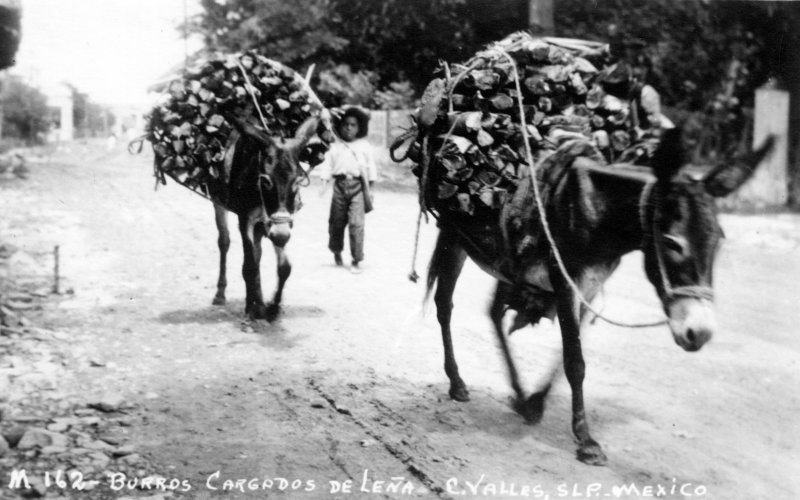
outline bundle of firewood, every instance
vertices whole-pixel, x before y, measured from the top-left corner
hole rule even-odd
[[[207,194],[207,184],[220,179],[226,144],[233,129],[232,119],[248,121],[270,134],[290,138],[308,117],[320,114],[324,108],[304,79],[289,67],[252,52],[226,55],[217,54],[198,62],[183,75],[164,85],[164,99],[152,109],[146,118],[146,139],[152,143],[156,158],[156,174],[162,182],[166,175],[185,186]],[[332,136],[324,133],[321,137],[323,146],[316,142],[301,159],[313,165],[322,161]]]
[[[409,158],[419,163],[415,173],[419,176],[426,175],[427,195],[448,201],[451,209],[472,213],[476,206],[495,208],[503,204],[527,168],[525,142],[527,136],[535,158],[540,158],[566,140],[576,138],[591,140],[608,161],[644,161],[652,151],[658,131],[643,127],[632,104],[636,99],[630,95],[634,83],[610,57],[607,45],[571,39],[535,38],[528,34],[518,33],[492,45],[463,64],[443,65],[438,75],[427,87],[415,119],[420,132],[409,148]],[[431,152],[432,160],[426,169],[423,148]]]

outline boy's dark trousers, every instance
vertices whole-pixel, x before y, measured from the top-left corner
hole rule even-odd
[[[347,178],[338,176],[333,178],[333,193],[330,211],[329,224],[329,249],[334,253],[342,252],[344,244],[344,235],[345,227],[348,226],[350,251],[353,261],[358,262],[364,260],[363,247],[364,241],[365,207],[361,178]]]

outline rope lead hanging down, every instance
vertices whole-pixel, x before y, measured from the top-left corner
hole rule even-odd
[[[417,256],[419,243],[419,239],[421,227],[421,222],[423,215],[423,210],[421,207],[417,219],[416,227],[414,247],[411,266],[411,270],[408,276],[409,280],[415,283],[418,281],[419,276],[416,271],[415,267]]]

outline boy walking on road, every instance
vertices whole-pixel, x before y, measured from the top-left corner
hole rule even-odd
[[[363,259],[365,214],[372,210],[372,197],[370,189],[377,177],[377,169],[373,154],[373,148],[366,140],[369,117],[367,113],[356,107],[348,107],[338,119],[335,128],[339,139],[332,144],[323,163],[319,166],[320,176],[323,181],[321,195],[325,193],[329,182],[333,181],[333,192],[329,220],[329,249],[333,252],[336,266],[343,265],[342,254],[344,243],[344,230],[348,227],[351,258],[351,273],[361,273],[360,263]]]

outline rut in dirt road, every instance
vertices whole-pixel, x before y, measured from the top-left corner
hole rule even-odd
[[[371,425],[365,420],[356,415],[346,407],[339,407],[336,399],[324,389],[313,379],[308,379],[307,384],[318,393],[339,413],[346,416],[363,429],[366,435],[380,443],[389,453],[407,467],[416,479],[439,498],[452,498],[444,494],[444,491],[426,471],[424,463],[430,454],[420,455],[418,451],[412,449],[407,439],[400,438],[400,442],[396,442],[386,433],[381,431],[381,427],[390,427],[395,429],[404,423],[404,419],[377,400],[372,399],[367,402],[379,414],[370,418],[378,425]],[[411,436],[410,430],[406,429],[401,435]],[[397,481],[402,481],[402,478],[391,478]],[[350,388],[358,391],[357,387]]]

